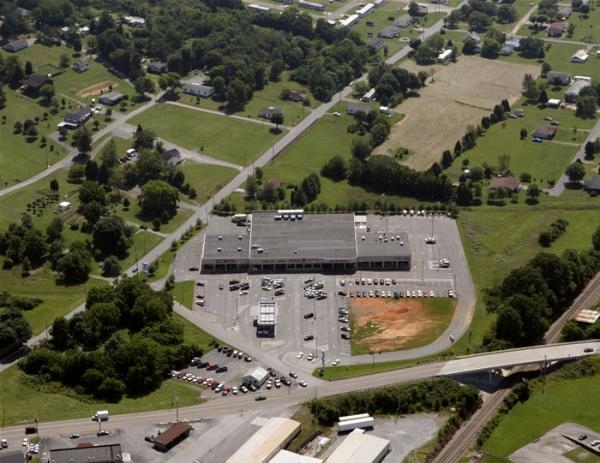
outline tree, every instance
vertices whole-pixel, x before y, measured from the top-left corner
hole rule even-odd
[[[527,138],[527,129],[524,128],[520,130],[520,139],[522,140],[526,138]]]
[[[269,80],[273,82],[278,82],[280,79],[281,73],[283,72],[284,68],[284,63],[279,59],[274,59],[271,63],[270,71],[269,76]]]
[[[159,79],[158,84],[161,89],[166,91],[165,98],[172,100],[177,98],[176,89],[181,87],[181,77],[179,74],[172,72],[161,75]]]
[[[127,232],[125,224],[122,218],[117,216],[109,216],[107,217],[102,217],[96,222],[93,233],[93,244],[95,249],[99,250],[102,256],[113,255],[124,257],[128,248],[130,243],[127,237]]]
[[[595,251],[600,251],[600,225],[595,231],[592,237],[592,244]]]
[[[33,72],[33,67],[31,61],[26,61],[25,65],[24,72],[26,76],[30,76]]]
[[[69,67],[70,63],[70,58],[68,54],[64,53],[60,55],[59,62],[59,66],[61,69],[65,69]]]
[[[115,256],[110,255],[104,260],[103,267],[103,275],[109,277],[117,277],[121,272],[121,267],[119,259]]]
[[[584,178],[585,174],[585,169],[584,165],[580,162],[576,161],[567,167],[565,172],[568,177],[570,182],[579,182]]]
[[[134,148],[139,151],[144,148],[149,149],[153,149],[154,143],[156,136],[153,131],[142,129],[138,129],[134,135]],[[140,126],[137,127],[140,128]]]
[[[60,278],[63,283],[68,284],[78,284],[87,281],[91,268],[91,255],[84,242],[77,241],[72,243],[69,252],[60,259],[57,264],[57,269],[60,273]]]
[[[415,17],[419,15],[419,7],[418,5],[415,1],[411,1],[409,4],[408,11],[409,15],[413,17]]]
[[[102,185],[95,181],[86,181],[79,187],[78,195],[80,203],[98,202],[102,205],[106,205],[106,193]]]
[[[460,141],[458,141],[455,143],[454,152],[454,156],[457,157],[461,155],[462,151],[462,146]]]
[[[472,55],[478,52],[479,46],[478,42],[473,38],[469,37],[464,41],[462,51],[465,55]]]
[[[46,230],[46,234],[49,242],[53,242],[61,238],[62,234],[63,227],[63,223],[60,217],[54,217],[48,226]]]
[[[101,165],[104,165],[110,170],[118,165],[119,161],[115,142],[112,137],[105,146],[100,153],[98,158]]]
[[[523,91],[522,92],[525,97],[530,101],[535,102],[539,99],[539,90],[537,85],[531,74],[525,74],[522,84]]]
[[[137,179],[137,182],[142,185],[151,180],[155,180],[160,178],[163,170],[162,162],[158,153],[154,151],[145,151],[139,154],[135,167]]]
[[[453,162],[453,158],[452,154],[449,150],[445,150],[443,153],[441,163],[443,168],[445,169],[449,168],[452,164]]]
[[[279,112],[274,112],[271,117],[271,122],[275,124],[276,124],[276,128],[278,131],[278,126],[284,122],[284,117],[283,113]]]
[[[50,84],[45,84],[39,89],[39,93],[42,98],[43,96],[44,104],[49,105],[52,100],[52,99],[55,95],[55,93],[54,86]]]
[[[63,317],[59,317],[54,320],[50,329],[51,341],[53,348],[59,351],[64,351],[70,345],[71,341],[69,330],[69,324],[67,320]]]
[[[227,102],[229,110],[233,112],[238,111],[243,109],[250,98],[252,93],[250,87],[246,84],[240,79],[233,79],[227,88],[226,95]]]
[[[483,39],[483,44],[481,50],[481,56],[490,59],[494,59],[498,57],[501,48],[501,44],[497,40],[487,37]]]
[[[595,118],[596,112],[596,102],[597,98],[593,95],[589,95],[581,96],[581,95],[577,98],[576,105],[576,116],[585,119],[591,119]]]
[[[343,157],[339,156],[333,156],[321,169],[321,175],[335,181],[340,181],[346,178],[347,172],[347,168],[346,163]]]
[[[177,203],[179,198],[177,190],[167,183],[161,180],[151,180],[142,187],[142,192],[138,199],[142,214],[146,217],[150,218],[161,217],[173,218],[176,214]]]
[[[468,206],[472,203],[473,199],[473,195],[471,190],[465,182],[461,182],[457,188],[456,197],[456,201],[458,205],[463,206]]]
[[[542,191],[540,187],[537,184],[533,183],[528,186],[527,193],[527,197],[529,202],[533,204],[535,204],[539,201],[539,197]]]
[[[142,96],[146,93],[155,93],[155,85],[153,81],[149,77],[145,76],[141,76],[135,80],[134,85],[135,90],[138,95]]]
[[[74,146],[78,149],[80,153],[88,153],[91,149],[93,139],[90,131],[87,128],[83,127],[82,128],[74,132],[73,136],[73,140]]]
[[[50,182],[50,187],[51,191],[55,192],[55,193],[59,191],[59,184],[57,180],[56,179],[52,179]]]
[[[545,89],[543,89],[539,92],[538,103],[540,103],[542,105],[546,105],[548,101],[548,97],[547,93]]]
[[[587,142],[586,142],[584,150],[585,150],[585,159],[588,160],[593,160],[595,156],[596,150],[596,144],[593,142],[589,141]]]
[[[92,226],[105,214],[106,210],[103,204],[102,204],[97,201],[90,201],[92,202],[82,203],[79,208],[78,211],[86,220],[89,225]]]
[[[372,148],[371,141],[364,137],[355,137],[352,142],[351,152],[353,156],[358,159],[363,160],[367,158],[371,154]]]
[[[86,180],[90,181],[94,181],[97,180],[98,170],[98,166],[95,160],[91,159],[86,163],[85,170],[85,174]]]
[[[256,177],[251,175],[252,176],[248,176],[246,181],[245,188],[245,194],[246,198],[251,199],[256,199],[256,198],[258,191],[258,183],[256,179]]]

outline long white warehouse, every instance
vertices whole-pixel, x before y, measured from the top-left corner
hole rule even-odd
[[[341,445],[337,447],[331,455],[327,458],[326,463],[378,463],[383,460],[390,450],[390,441],[385,439],[366,434],[361,430],[358,429],[347,435]]]

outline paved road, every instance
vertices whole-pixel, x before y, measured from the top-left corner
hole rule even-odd
[[[424,364],[405,369],[320,384],[303,388],[298,386],[269,391],[267,400],[263,402],[254,402],[254,394],[211,398],[204,404],[179,409],[180,419],[196,419],[228,415],[238,413],[242,410],[293,407],[312,398],[343,394],[358,390],[376,388],[394,384],[416,381],[438,376],[445,370],[464,371],[478,370],[482,358],[487,359],[491,365],[510,364],[523,357],[523,351],[528,351],[531,360],[541,362],[555,355],[562,358],[589,355],[582,352],[584,348],[589,347],[600,353],[600,341],[587,341],[548,346],[539,346],[528,348],[494,352],[470,357],[476,360],[469,364],[469,357],[449,361]],[[173,419],[173,411],[166,410],[111,416],[107,429],[125,428],[139,424],[151,425],[161,422],[166,422]],[[81,419],[48,423],[43,423],[43,416],[39,431],[43,436],[52,435],[67,434],[76,430],[81,433],[94,432],[98,426],[87,419]],[[22,437],[23,429],[21,425],[4,429],[3,435],[15,443]],[[451,365],[461,363],[462,367],[457,369]]]

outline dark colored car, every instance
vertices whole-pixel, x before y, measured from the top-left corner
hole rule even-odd
[[[267,397],[262,395],[259,395],[255,397],[255,401],[263,401],[267,399]]]
[[[341,338],[344,339],[348,340],[350,339],[350,335],[344,332],[344,333],[341,334]]]
[[[312,312],[306,314],[305,313],[304,318],[307,319],[314,317],[314,313]]]
[[[312,335],[306,335],[305,337],[304,335],[304,340],[307,341],[314,339],[314,336]]]
[[[231,279],[230,281],[229,279],[229,283],[230,285],[239,284],[240,282],[240,281],[235,279]]]
[[[588,347],[584,349],[584,352],[587,353],[593,352],[593,348],[589,347]]]
[[[215,373],[219,373],[226,372],[228,371],[228,367],[226,366],[220,366],[222,367],[218,367],[215,371]]]
[[[218,368],[218,364],[211,364],[206,367],[206,369],[210,371],[211,370],[216,370]]]
[[[109,431],[105,431],[105,430],[103,431],[98,431],[97,434],[98,437],[102,436],[106,436],[110,435]]]

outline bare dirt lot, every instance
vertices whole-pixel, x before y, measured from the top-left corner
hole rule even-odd
[[[352,299],[352,311],[354,338],[355,344],[359,344],[361,349],[367,352],[380,352],[400,349],[421,339],[427,343],[431,333],[437,332],[439,328],[445,325],[445,319],[435,315],[426,303],[419,299],[400,299],[369,298],[365,299]]]
[[[77,92],[77,96],[84,98],[98,95],[107,91],[111,90],[112,87],[113,91],[118,85],[118,83],[109,80],[105,80],[92,85],[87,87]]]
[[[469,56],[461,56],[456,63],[423,67],[411,61],[403,62],[402,67],[412,72],[425,71],[434,72],[426,87],[420,90],[420,97],[408,99],[395,109],[406,116],[393,127],[389,139],[377,149],[377,153],[390,154],[400,147],[408,148],[414,154],[405,159],[402,163],[417,169],[428,169],[432,163],[441,159],[442,152],[447,149],[452,150],[456,141],[465,133],[465,127],[470,124],[478,124],[484,115],[489,115],[495,105],[500,103],[502,99],[508,99],[511,104],[520,97],[523,74],[530,73],[536,78],[540,71],[540,65],[526,65],[490,60]]]

